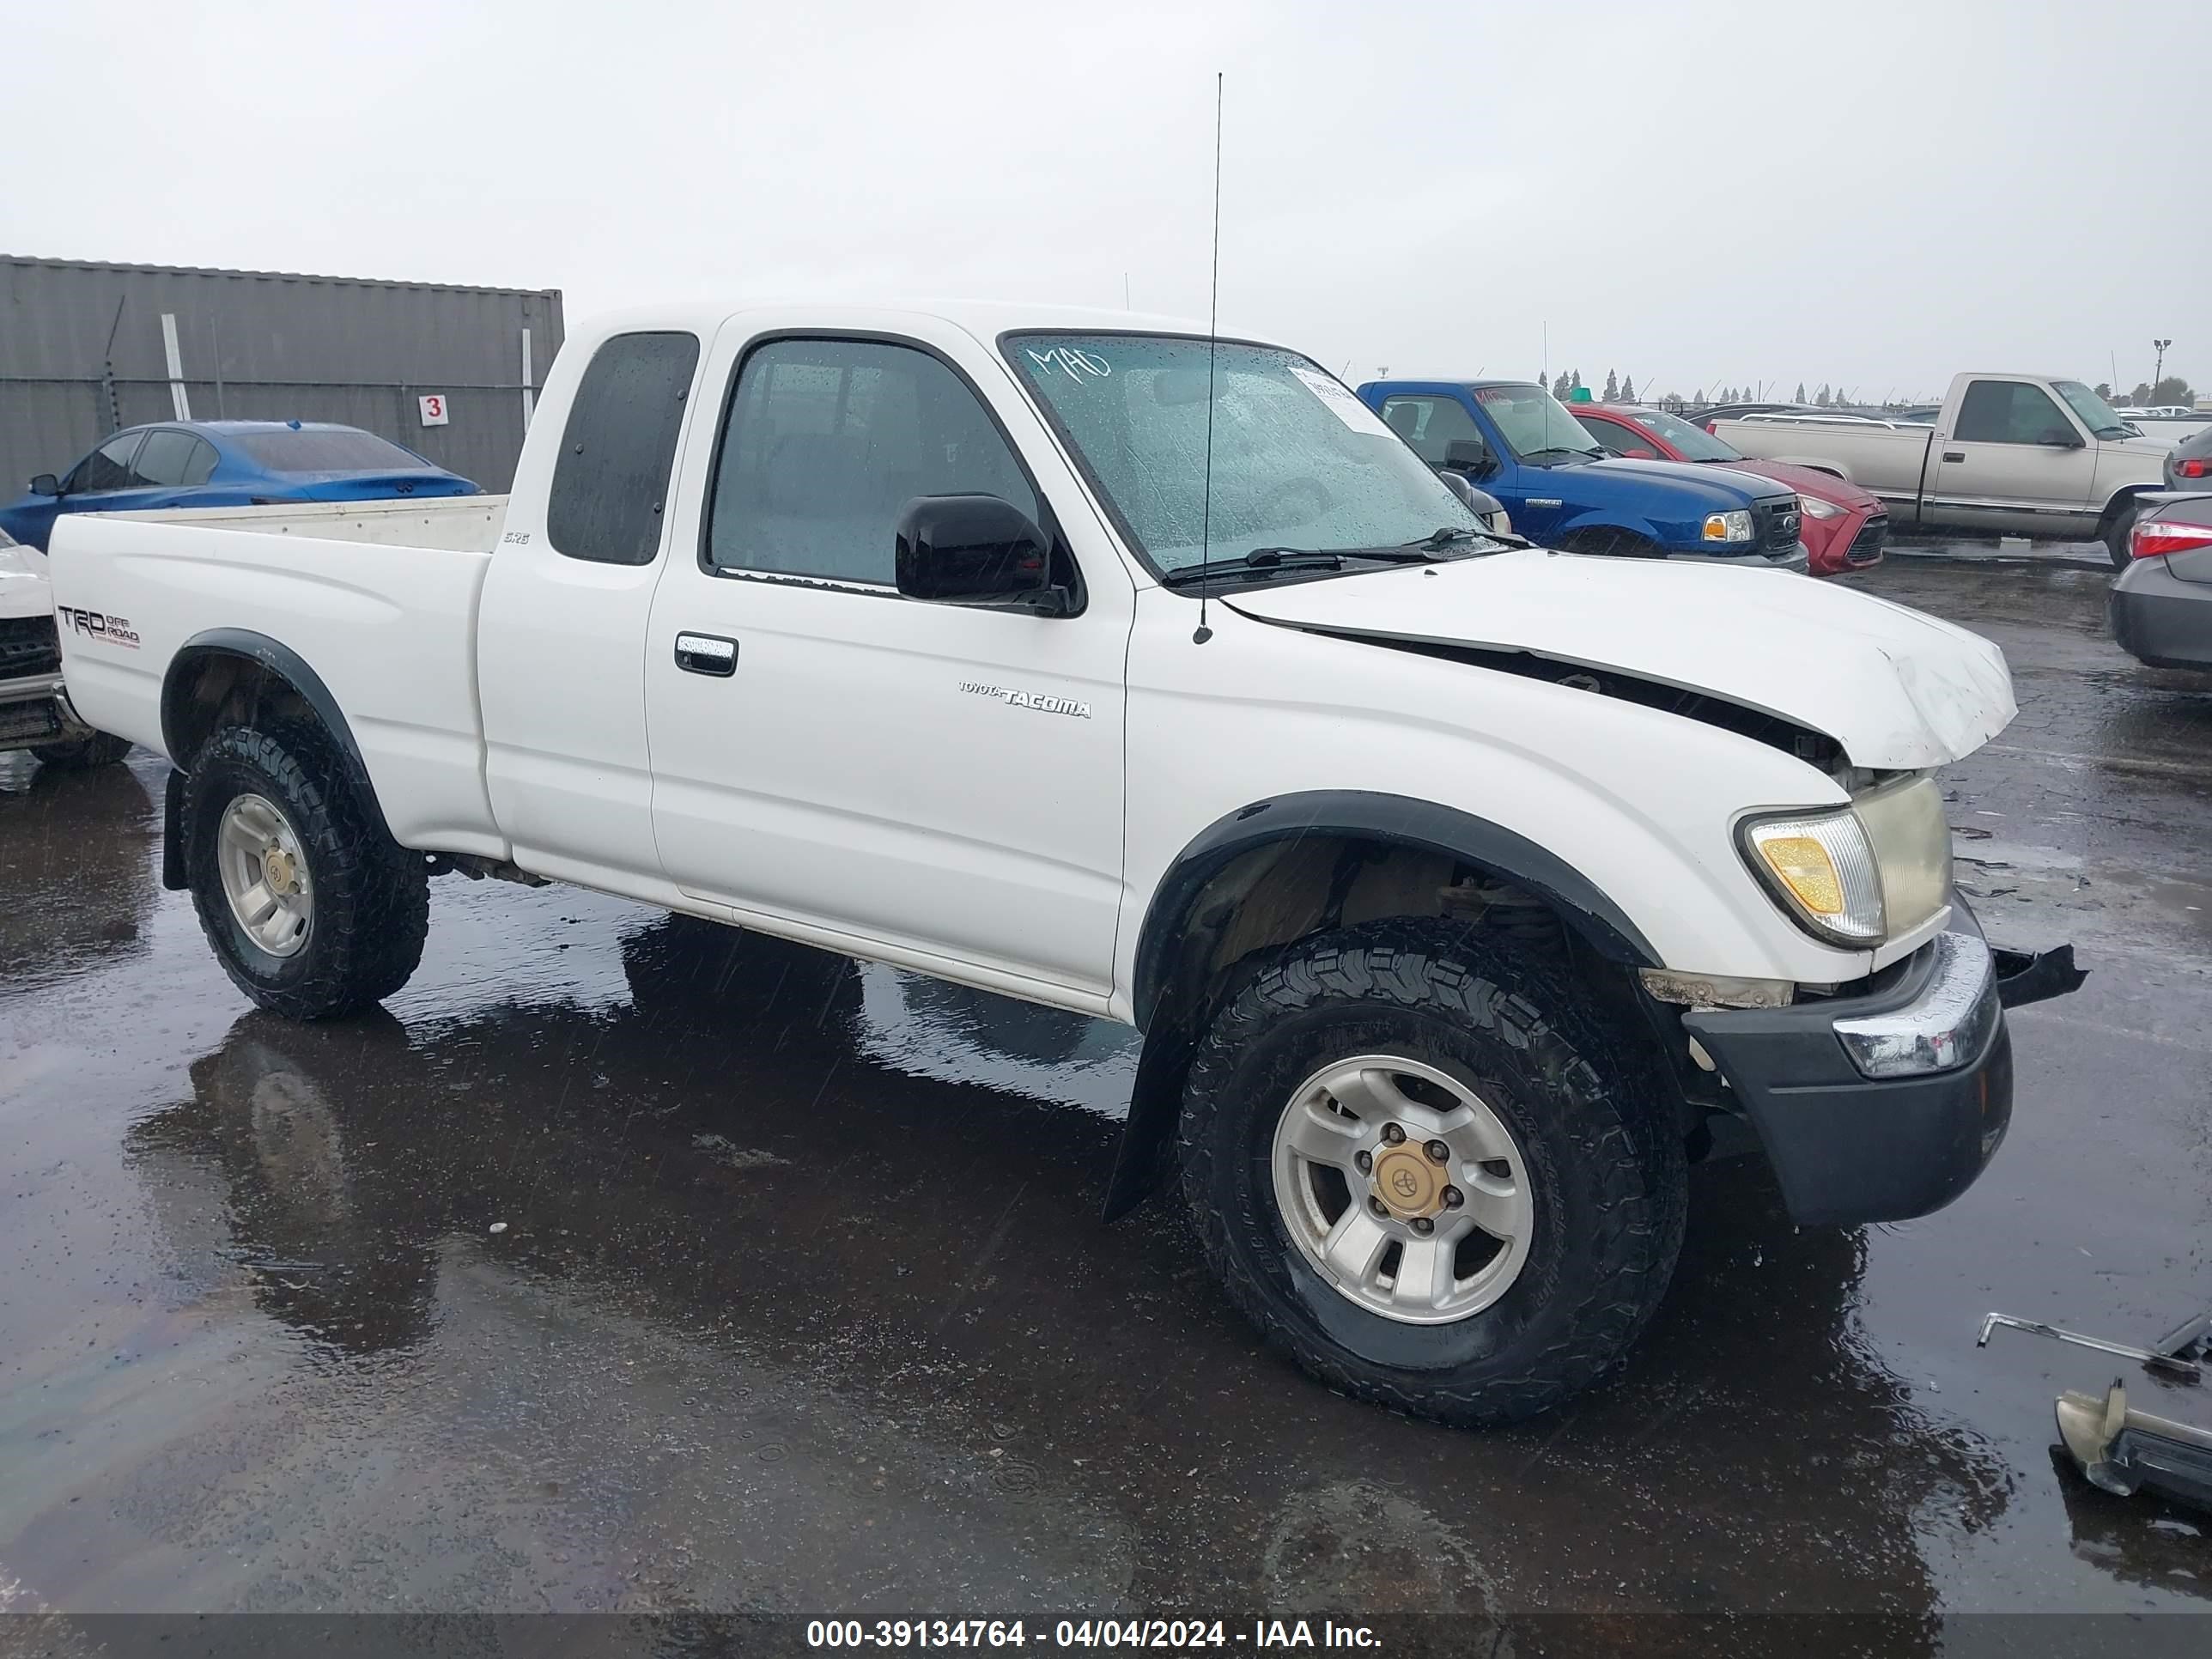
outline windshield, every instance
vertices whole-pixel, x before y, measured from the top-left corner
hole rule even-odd
[[[420,471],[430,465],[418,456],[369,433],[355,429],[282,428],[236,434],[229,441],[262,468],[271,472],[295,473],[359,471]]]
[[[1596,439],[1547,389],[1532,384],[1504,384],[1479,386],[1472,393],[1518,460],[1537,462],[1594,455],[1600,448]]]
[[[2087,386],[2069,380],[2059,380],[2052,383],[2055,389],[2093,434],[2101,439],[2125,436],[2120,416],[2107,403]]]
[[[1008,337],[1004,347],[1018,375],[1032,388],[1133,547],[1162,574],[1209,561],[1236,561],[1260,549],[1396,549],[1444,529],[1483,532],[1478,519],[1374,413],[1310,360],[1279,349],[1221,342],[1214,353],[1210,514],[1206,507],[1208,347],[1204,339],[1155,336],[1082,336],[1053,333]]]
[[[1626,412],[1628,420],[1666,441],[1686,460],[1699,462],[1741,460],[1745,458],[1735,447],[1692,422],[1663,410],[1641,410]]]

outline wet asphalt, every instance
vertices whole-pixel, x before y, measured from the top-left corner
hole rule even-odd
[[[2120,1363],[2014,1334],[1975,1347],[1978,1319],[1993,1308],[2134,1342],[2150,1340],[2212,1297],[2212,684],[2138,668],[2108,639],[2102,573],[2068,566],[1895,559],[1863,585],[1984,632],[2010,657],[2022,713],[1996,744],[1948,773],[1964,886],[1999,943],[2075,945],[2093,976],[2079,995],[2014,1015],[2019,1091],[2011,1138],[1981,1183],[1936,1217],[1864,1231],[1794,1231],[1755,1164],[1702,1170],[1671,1299],[1621,1376],[1559,1414],[1503,1433],[1440,1430],[1332,1395],[1264,1350],[1218,1296],[1166,1205],[1109,1228],[1096,1217],[1134,1064],[1131,1033],[563,890],[440,881],[424,967],[382,1014],[310,1029],[252,1012],[204,946],[186,898],[159,890],[157,763],[72,777],[0,757],[0,1612],[729,1609],[790,1614],[1437,1613],[1471,1652],[1529,1614],[1575,1612],[1622,1631],[1654,1614],[1818,1614],[1789,1644],[1817,1652],[1836,1615],[1880,1615],[1902,1650],[1959,1650],[1983,1612],[2212,1613],[2212,1516],[2093,1491],[2053,1458],[2052,1397],[2128,1373],[2134,1404],[2212,1424],[2208,1391],[2160,1384]]]

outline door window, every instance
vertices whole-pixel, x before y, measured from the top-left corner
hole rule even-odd
[[[1601,446],[1620,455],[1632,455],[1638,459],[1659,459],[1659,452],[1649,435],[1640,433],[1632,426],[1602,417],[1585,414],[1576,417]]]
[[[218,463],[219,457],[214,447],[203,439],[194,438],[191,453],[185,465],[182,483],[185,487],[196,487],[207,482]]]
[[[122,433],[89,454],[74,469],[64,486],[64,494],[82,494],[137,487],[142,483],[131,467],[132,459],[145,434],[142,430]]]
[[[2077,435],[2048,394],[2037,386],[2016,382],[1979,380],[1971,383],[1963,399],[1953,441],[2034,445],[2058,439],[2071,441]]]
[[[1430,466],[1440,467],[1445,465],[1448,446],[1454,441],[1483,438],[1481,430],[1466,408],[1453,398],[1407,396],[1386,398],[1380,411],[1386,423],[1411,446]]]
[[[133,464],[133,469],[144,483],[174,489],[184,485],[198,440],[189,433],[164,428],[149,433]]]
[[[924,495],[978,494],[999,496],[1041,522],[1039,497],[992,416],[956,371],[927,351],[896,343],[836,339],[784,339],[763,343],[745,356],[720,447],[702,562],[711,571],[744,571],[892,586],[896,523],[908,501]]]
[[[548,499],[545,534],[556,550],[570,558],[621,565],[649,565],[657,556],[682,416],[698,358],[699,338],[688,331],[657,331],[614,335],[600,345],[583,374],[568,418]]]

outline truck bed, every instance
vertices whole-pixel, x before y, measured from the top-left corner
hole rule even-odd
[[[486,792],[475,636],[481,589],[504,520],[505,497],[472,497],[64,516],[52,536],[51,566],[70,698],[85,720],[185,763],[191,757],[169,755],[161,709],[164,675],[180,650],[217,645],[247,654],[289,653],[324,684],[344,714],[396,839],[410,847],[506,856]]]
[[[1917,522],[1933,428],[1917,425],[1889,425],[1861,421],[1827,422],[1808,419],[1766,420],[1755,416],[1714,422],[1712,433],[1750,459],[1805,465],[1838,474],[1881,498],[1890,511],[1893,525],[1900,527]]]

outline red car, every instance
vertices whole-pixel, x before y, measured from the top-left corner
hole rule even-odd
[[[1598,443],[1626,458],[1723,465],[1779,482],[1797,491],[1804,506],[1800,534],[1808,550],[1810,574],[1826,577],[1879,563],[1887,530],[1887,509],[1877,497],[1839,477],[1805,466],[1745,458],[1723,441],[1687,421],[1662,410],[1627,404],[1573,404],[1572,412]]]

